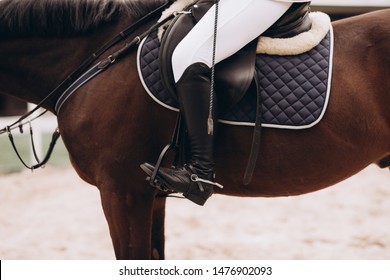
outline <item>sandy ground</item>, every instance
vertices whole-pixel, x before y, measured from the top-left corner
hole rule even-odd
[[[357,175],[331,188],[303,196],[286,198],[238,198],[215,196],[203,207],[196,206],[187,201],[178,199],[170,199],[167,208],[166,259],[275,259],[390,259],[390,171],[371,166]],[[114,256],[106,222],[101,208],[97,189],[81,181],[73,170],[49,168],[33,172],[25,172],[9,175],[0,175],[0,259],[113,259]]]

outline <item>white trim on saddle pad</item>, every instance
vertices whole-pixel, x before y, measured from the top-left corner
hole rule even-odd
[[[322,111],[320,115],[317,120],[307,125],[297,126],[282,125],[266,124],[261,124],[262,127],[274,128],[283,129],[290,129],[294,130],[307,129],[312,127],[319,123],[322,119],[327,109],[330,97],[333,68],[333,61],[334,39],[334,35],[332,26],[330,21],[328,27],[329,25],[330,39],[329,62],[327,88],[326,96]],[[237,122],[233,121],[219,120],[219,122],[230,125],[247,126],[255,126],[255,123],[247,122]]]
[[[326,111],[329,102],[332,76],[333,60],[334,38],[333,29],[330,21],[329,21],[326,28],[330,33],[330,41],[328,77],[327,86],[327,90],[324,105],[321,113],[317,120],[307,125],[296,126],[284,125],[266,124],[262,124],[262,127],[274,128],[283,129],[290,129],[297,130],[310,128],[314,126],[319,123],[322,119]],[[140,60],[141,50],[143,45],[147,38],[144,38],[139,45],[137,55],[137,69],[139,74],[140,80],[145,90],[152,99],[159,104],[167,109],[172,110],[177,112],[180,110],[164,103],[157,99],[149,89],[144,80],[140,66]],[[221,120],[220,118],[219,122],[224,124],[240,126],[253,126],[256,124],[252,122],[244,122]]]
[[[331,85],[333,69],[333,61],[334,39],[334,35],[332,26],[330,20],[328,29],[330,33],[330,39],[329,62],[327,88],[326,96],[322,111],[320,115],[317,120],[307,125],[297,126],[282,125],[266,124],[261,124],[262,128],[263,127],[282,129],[289,129],[296,130],[307,129],[312,127],[319,123],[322,119],[327,109],[330,97],[331,89]],[[220,123],[231,125],[246,126],[255,126],[255,123],[247,122],[237,122],[233,121],[219,120]]]
[[[141,51],[145,42],[146,41],[148,37],[145,37],[140,43],[138,47],[137,54],[137,59],[136,57],[137,63],[137,69],[139,78],[144,88],[147,93],[155,102],[164,107],[170,110],[174,111],[179,112],[179,109],[164,103],[165,102],[160,101],[150,90],[144,79],[140,63],[141,59]]]

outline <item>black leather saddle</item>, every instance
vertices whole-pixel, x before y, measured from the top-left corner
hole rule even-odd
[[[218,97],[219,108],[226,109],[230,108],[237,104],[247,92],[254,91],[257,96],[257,105],[256,118],[251,150],[245,174],[243,180],[244,185],[248,185],[251,180],[257,157],[260,144],[260,131],[261,127],[260,120],[261,115],[260,110],[260,87],[259,83],[255,78],[255,70],[257,39],[255,39],[232,56],[215,65],[215,90]],[[186,8],[184,13],[179,13],[165,31],[162,38],[159,56],[160,73],[165,89],[176,99],[176,94],[172,68],[171,59],[174,50],[179,43],[211,7],[215,2],[215,0],[200,0]],[[310,7],[310,2],[293,3],[283,16],[276,22],[262,35],[276,38],[285,38],[292,37],[306,31],[310,30],[311,26],[311,21],[309,17]],[[182,148],[184,152],[176,153],[176,161],[186,162],[179,157],[185,155],[185,145],[179,145],[182,131],[180,113],[176,127],[172,143],[166,146],[161,153],[150,181],[153,182],[160,166],[167,152],[171,149],[177,150],[177,146]]]
[[[255,39],[235,54],[216,65],[215,78],[216,91],[221,108],[230,108],[237,104],[249,89],[253,90],[257,90],[254,80],[257,40]],[[165,87],[172,96],[176,98],[176,94],[172,69],[171,58],[174,50],[179,43],[211,7],[216,2],[213,0],[200,0],[186,8],[184,13],[179,13],[165,31],[162,38],[159,59],[162,80]],[[310,2],[304,2],[302,3],[293,3],[283,16],[276,22],[262,35],[275,38],[289,38],[311,29],[311,21],[308,15],[310,11]]]

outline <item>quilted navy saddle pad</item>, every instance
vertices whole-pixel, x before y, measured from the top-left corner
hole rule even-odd
[[[287,56],[257,55],[256,66],[256,74],[261,87],[262,109],[262,127],[268,127],[290,129],[302,129],[312,127],[320,121],[324,114],[329,100],[333,49],[333,34],[331,28],[327,35],[317,47],[300,55]],[[178,111],[178,104],[167,92],[164,88],[160,76],[158,60],[160,43],[155,32],[141,42],[138,51],[138,68],[140,79],[149,95],[157,102],[163,106],[172,110]],[[220,122],[227,124],[238,125],[254,126],[256,111],[256,94],[248,94],[233,108],[228,112],[224,112],[220,117]]]

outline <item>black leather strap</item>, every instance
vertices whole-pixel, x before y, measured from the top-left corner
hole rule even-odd
[[[244,185],[248,185],[251,181],[256,164],[260,148],[261,138],[261,102],[260,85],[259,81],[256,80],[258,79],[254,79],[256,85],[257,97],[256,112],[256,116],[255,125],[253,133],[251,149],[247,166],[246,170],[244,175],[243,182]]]

